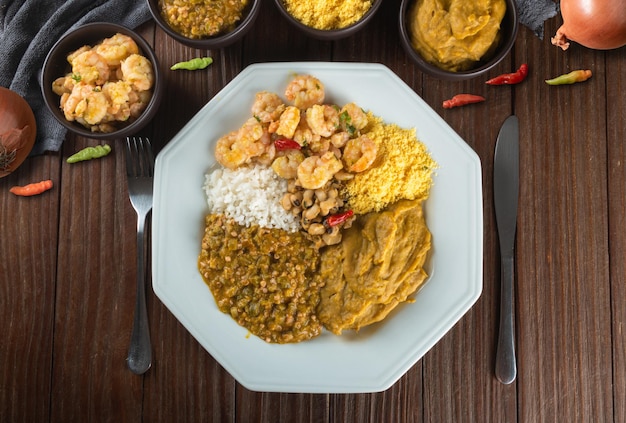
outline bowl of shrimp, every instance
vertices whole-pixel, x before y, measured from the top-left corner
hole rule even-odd
[[[157,58],[151,46],[139,35],[126,27],[111,23],[90,23],[69,32],[56,42],[45,59],[40,84],[45,103],[57,121],[73,133],[84,137],[96,139],[115,139],[135,134],[151,120],[157,111],[163,90]]]

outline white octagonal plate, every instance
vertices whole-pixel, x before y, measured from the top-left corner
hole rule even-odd
[[[237,381],[250,390],[280,392],[338,393],[376,392],[389,388],[437,342],[441,339],[478,299],[482,290],[483,221],[481,168],[478,155],[409,87],[383,64],[300,62],[256,64],[247,67],[197,113],[160,153],[156,160],[153,218],[153,288],[158,297],[197,340]],[[431,275],[425,286],[414,296],[415,302],[401,305],[384,321],[356,332],[346,332],[340,337],[324,331],[318,338],[296,344],[269,344],[251,335],[227,315],[219,311],[210,291],[196,269],[207,207],[203,186],[205,174],[214,162],[213,151],[216,139],[229,131],[239,128],[247,118],[256,91],[267,90],[282,94],[292,75],[300,73],[315,75],[325,84],[328,102],[339,104],[354,102],[390,123],[406,128],[415,128],[418,139],[425,143],[439,166],[425,210],[427,222],[433,236],[433,248],[428,267]]]

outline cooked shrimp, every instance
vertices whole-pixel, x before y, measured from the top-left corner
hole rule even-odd
[[[91,84],[102,85],[109,79],[110,73],[109,67],[104,58],[94,51],[90,50],[82,53],[75,57],[72,63],[72,72],[75,79],[86,84]]]
[[[298,150],[288,150],[285,154],[278,157],[274,160],[271,166],[275,173],[279,176],[285,179],[293,179],[297,177],[297,173],[299,165],[305,160],[304,154]]]
[[[131,117],[136,118],[144,111],[148,104],[152,96],[152,91],[144,91],[136,92],[132,91],[130,97],[129,105],[130,113]]]
[[[277,152],[276,148],[274,144],[271,140],[270,134],[266,130],[263,136],[260,141],[265,147],[264,152],[253,159],[257,162],[266,166],[270,166],[273,162],[276,157]]]
[[[347,170],[350,172],[362,172],[370,168],[376,159],[378,150],[377,144],[365,135],[363,135],[358,138],[351,139],[347,142],[343,152],[343,160]]]
[[[310,142],[307,146],[311,152],[316,153],[314,154],[320,155],[330,150],[330,138],[317,137],[317,138]]]
[[[89,45],[85,45],[67,55],[67,60],[73,67],[73,63],[76,58],[77,57],[81,54],[85,52],[89,51],[93,48]]]
[[[270,123],[278,120],[285,109],[285,105],[280,97],[274,93],[266,91],[262,91],[257,93],[256,93],[254,102],[251,109],[253,116],[263,123]]]
[[[138,54],[131,54],[130,56],[121,62],[121,68],[123,76],[123,80],[129,82],[135,90],[140,91],[148,90],[153,86],[154,76],[152,66],[148,59]]]
[[[248,158],[247,154],[241,149],[237,142],[239,130],[235,130],[223,136],[217,141],[215,151],[215,159],[222,165],[230,169],[235,169],[246,162]]]
[[[350,136],[347,132],[343,131],[342,132],[338,132],[334,134],[330,137],[330,142],[333,146],[337,148],[341,148],[344,147],[347,142],[350,138]]]
[[[311,156],[303,160],[298,167],[297,172],[298,180],[303,188],[308,189],[319,189],[332,179],[333,175],[343,168],[341,161],[337,159],[335,155],[331,152],[327,152],[320,156]]]
[[[278,126],[276,130],[276,134],[281,135],[288,138],[292,138],[297,128],[300,121],[300,109],[294,106],[288,106],[285,110],[280,116],[279,122]]]
[[[139,54],[139,48],[132,38],[123,34],[118,33],[104,40],[99,44],[94,47],[95,51],[104,58],[109,66],[116,67],[120,65],[121,61],[133,54]]]
[[[335,107],[328,105],[314,105],[306,110],[306,119],[309,126],[314,133],[323,137],[329,137],[336,132],[339,127],[339,113]]]
[[[269,136],[261,124],[254,118],[249,118],[236,133],[236,137],[233,148],[242,152],[244,156],[244,162],[248,162],[253,158],[262,155],[266,150],[267,145],[270,143],[265,139]]]
[[[259,163],[268,166],[272,163],[276,155],[276,150],[270,134],[266,128],[258,123],[256,124],[261,127],[261,133],[260,137],[256,138],[252,141],[253,137],[250,137],[251,143],[245,149],[245,150],[249,156]],[[251,125],[253,121],[256,122],[256,118],[252,118],[248,121]],[[256,126],[251,132],[258,134]]]
[[[117,129],[113,124],[106,122],[108,123],[102,123],[98,125],[95,125],[91,127],[92,132],[96,132],[109,133],[114,131]]]
[[[314,143],[320,139],[319,135],[313,133],[308,124],[306,119],[300,119],[298,126],[295,131],[293,136],[293,140],[297,142],[302,146],[307,145],[310,143]]]
[[[94,125],[99,123],[106,117],[108,104],[105,94],[93,86],[81,83],[75,86],[72,92],[67,98],[63,106],[63,110],[66,118],[70,121],[77,121],[85,125]]]
[[[110,120],[126,121],[130,116],[130,109],[129,105],[130,99],[130,95],[132,91],[131,87],[126,81],[118,81],[114,82],[108,82],[103,85],[102,91],[107,97],[109,104],[107,111],[107,113],[112,116]]]
[[[63,110],[65,107],[66,102],[70,95],[71,94],[66,92],[61,95],[60,104],[60,108]]]
[[[60,77],[54,80],[52,85],[52,89],[54,93],[60,96],[66,93],[71,93],[74,84],[68,84],[68,80],[73,81],[70,77],[65,77]]]
[[[325,96],[324,86],[320,80],[310,75],[298,75],[286,86],[285,97],[297,107],[301,109],[306,109],[316,104],[322,104]]]
[[[346,131],[353,135],[358,131],[366,127],[369,121],[367,115],[363,109],[354,103],[348,103],[342,108],[340,113],[342,125]]]
[[[264,133],[263,126],[259,121],[252,117],[245,122],[241,127],[238,135],[237,142],[242,145],[248,145],[256,142],[260,140]]]

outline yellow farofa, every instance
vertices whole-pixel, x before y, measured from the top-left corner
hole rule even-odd
[[[359,21],[372,6],[372,0],[312,0],[308,1],[290,0],[284,0],[287,11],[294,17],[305,25],[318,29],[325,30],[340,29],[351,25]]]
[[[389,205],[403,199],[409,200],[424,199],[428,197],[432,183],[432,175],[438,164],[431,157],[425,145],[417,139],[415,129],[404,129],[395,124],[385,124],[381,118],[374,116],[369,113],[370,127],[364,130],[371,139],[376,142],[379,148],[377,160],[372,168],[364,172],[356,174],[354,178],[346,183],[345,192],[350,206],[355,214],[365,214],[370,212],[383,210]]]

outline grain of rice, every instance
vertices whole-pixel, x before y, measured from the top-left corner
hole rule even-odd
[[[235,170],[224,168],[219,168],[205,175],[205,190],[209,207],[209,212],[215,214],[223,214],[235,220],[238,224],[248,227],[255,224],[267,228],[277,228],[292,232],[299,231],[299,224],[295,216],[283,209],[279,201],[287,190],[287,181],[276,175],[273,169],[258,165],[248,167],[241,167]]]

